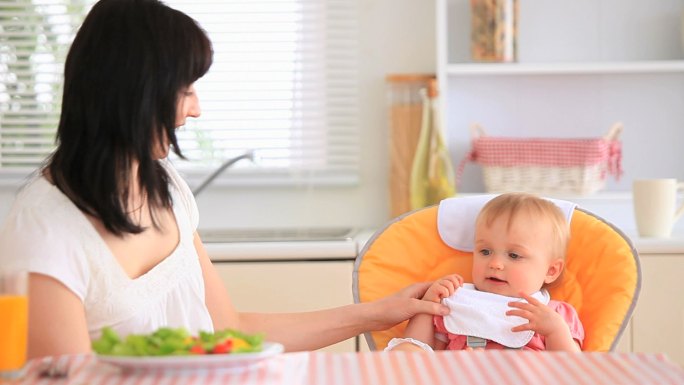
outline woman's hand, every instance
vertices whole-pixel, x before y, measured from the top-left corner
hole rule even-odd
[[[457,289],[463,285],[463,279],[460,275],[456,274],[452,274],[444,277],[434,282],[428,289],[423,298],[425,300],[439,303],[444,298],[451,296]]]
[[[393,295],[368,303],[374,308],[371,323],[371,330],[385,330],[418,314],[445,315],[449,314],[449,308],[441,304],[429,301],[421,300],[425,293],[432,283],[429,282],[411,284]]]

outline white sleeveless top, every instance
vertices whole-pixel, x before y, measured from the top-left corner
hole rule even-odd
[[[102,327],[109,326],[123,336],[133,333],[149,333],[163,326],[184,327],[194,334],[200,330],[213,331],[212,321],[205,303],[204,282],[197,252],[192,240],[199,220],[196,203],[188,186],[167,161],[161,161],[169,175],[173,209],[180,235],[180,242],[172,253],[149,271],[136,279],[131,279],[112,254],[106,244],[84,214],[58,189],[42,177],[33,178],[19,193],[0,232],[0,265],[20,268],[52,277],[72,291],[83,303],[91,339],[99,338]]]

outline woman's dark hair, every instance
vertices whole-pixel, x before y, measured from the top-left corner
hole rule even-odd
[[[211,65],[213,56],[211,44],[206,34],[192,18],[156,0],[100,0],[87,15],[72,44],[66,59],[62,108],[56,139],[58,147],[47,161],[47,168],[54,184],[83,211],[100,219],[108,230],[117,235],[140,232],[145,229],[130,220],[127,214],[132,165],[138,163],[138,181],[142,192],[147,195],[151,215],[154,208],[168,208],[172,204],[168,186],[169,178],[164,168],[152,155],[154,148],[162,148],[167,141],[179,157],[183,158],[175,134],[176,107],[180,93],[206,73]],[[152,214],[153,225],[158,225]]]

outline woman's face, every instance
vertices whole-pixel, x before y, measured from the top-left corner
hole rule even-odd
[[[182,89],[179,93],[176,109],[175,129],[185,125],[187,117],[199,117],[201,113],[198,97],[193,83],[190,86],[185,89]],[[155,150],[153,155],[155,159],[160,159],[165,158],[168,154],[170,145],[165,132],[164,133],[164,140],[162,141],[163,145]]]
[[[189,116],[195,118],[199,117],[201,113],[198,97],[193,83],[186,89],[181,91],[178,98],[176,117],[175,128],[185,125],[186,119]]]

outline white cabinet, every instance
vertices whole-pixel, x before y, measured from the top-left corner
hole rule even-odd
[[[681,276],[684,272],[684,254],[647,254],[641,256],[642,277],[643,277],[641,293],[632,321],[632,349],[636,352],[663,352],[673,361],[684,367],[684,281]]]
[[[645,1],[641,0],[520,0],[518,63],[473,63],[470,59],[470,0],[437,0],[437,72],[440,83],[445,130],[453,161],[458,164],[470,148],[470,124],[479,123],[489,135],[527,137],[596,137],[604,135],[615,121],[622,121],[625,128],[622,135],[624,176],[618,181],[608,180],[607,190],[628,191],[634,178],[655,177],[675,177],[684,179],[684,152],[675,150],[673,143],[684,143],[684,66],[681,33],[681,18],[684,0]],[[460,192],[483,192],[481,169],[472,163],[466,167],[460,187]]]
[[[681,295],[684,291],[684,282],[681,278],[684,268],[684,254],[676,254],[656,254],[640,254],[642,273],[642,285],[640,295],[633,316],[618,345],[615,350],[624,352],[665,353],[670,360],[684,367],[684,300]]]
[[[296,261],[274,262],[270,261],[244,262],[213,262],[217,269],[229,292],[234,305],[239,311],[272,313],[279,312],[295,312],[315,310],[345,305],[353,303],[351,286],[352,282],[353,260],[346,261]],[[356,337],[322,349],[326,351],[347,352],[356,351]]]

